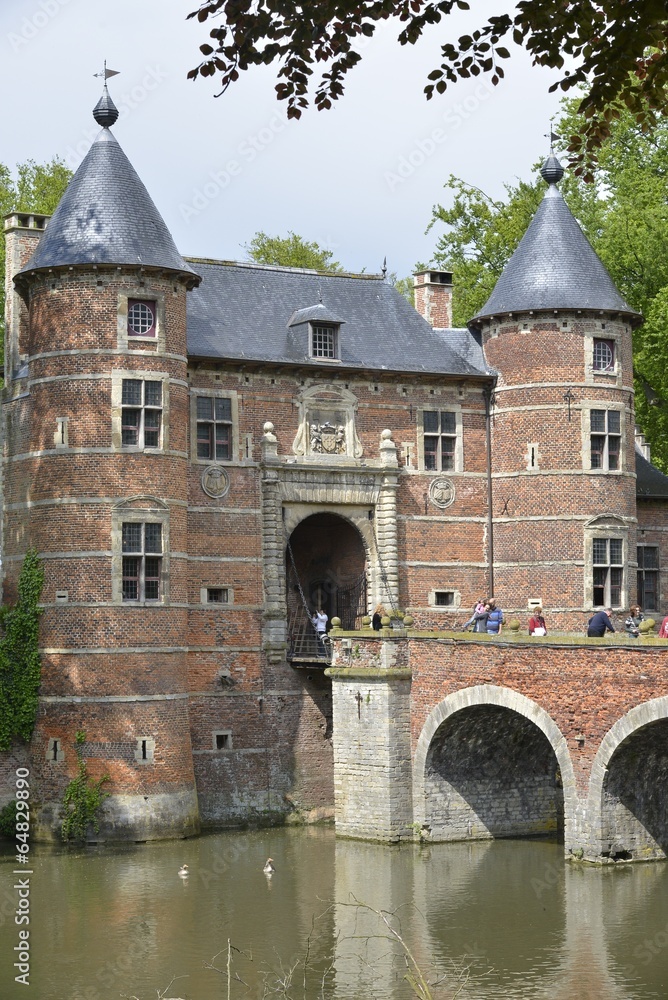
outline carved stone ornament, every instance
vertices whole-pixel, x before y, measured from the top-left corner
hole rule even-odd
[[[309,431],[310,445],[312,453],[337,454],[346,454],[346,440],[345,427],[341,424],[336,425],[327,421],[323,423],[314,422],[310,424]]]
[[[431,481],[429,491],[429,495],[431,503],[440,509],[444,509],[450,506],[455,500],[455,487],[453,482],[446,477],[440,476]]]
[[[205,468],[202,474],[201,483],[203,491],[210,497],[216,499],[223,497],[228,493],[230,486],[230,482],[228,474],[224,468],[216,465],[212,465]]]

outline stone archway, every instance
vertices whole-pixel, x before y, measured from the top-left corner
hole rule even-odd
[[[610,729],[602,741],[592,766],[588,799],[589,853],[593,859],[630,860],[650,860],[668,856],[668,816],[665,809],[665,789],[668,782],[668,697],[664,696],[639,705],[632,709]]]
[[[334,615],[340,618],[344,629],[361,628],[361,616],[367,613],[367,577],[368,559],[363,539],[357,527],[346,518],[328,511],[318,511],[303,519],[291,533],[286,561],[286,591],[289,617],[300,607],[302,591],[311,613],[319,606],[324,610],[330,623]]]
[[[434,840],[458,840],[471,838],[538,835],[556,832],[563,827],[567,850],[572,843],[577,800],[573,767],[565,738],[549,715],[534,702],[512,690],[490,685],[481,685],[453,693],[430,712],[418,741],[413,766],[415,821],[430,828]]]

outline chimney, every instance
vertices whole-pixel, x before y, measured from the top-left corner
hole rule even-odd
[[[437,270],[426,270],[415,273],[414,278],[415,308],[422,317],[434,328],[444,328],[448,329],[452,327],[452,272]]]
[[[50,217],[34,213],[12,212],[4,218],[6,274],[5,272],[5,380],[10,379],[19,368],[22,360],[27,354],[27,326],[28,314],[26,305],[14,287],[13,278],[27,263],[33,254]]]

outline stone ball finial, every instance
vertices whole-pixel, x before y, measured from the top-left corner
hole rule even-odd
[[[387,441],[392,439],[392,431],[389,429],[384,429],[381,433],[381,440],[383,441]]]
[[[263,432],[266,434],[272,434],[274,430],[274,424],[270,421],[266,421],[263,426]]]
[[[119,116],[119,112],[109,94],[105,83],[103,94],[93,110],[93,116],[97,123],[103,127],[108,128],[115,124]]]
[[[543,164],[540,171],[543,178],[548,184],[557,184],[563,176],[564,170],[556,156],[554,154],[550,154]]]

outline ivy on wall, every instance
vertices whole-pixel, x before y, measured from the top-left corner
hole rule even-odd
[[[14,738],[30,741],[36,719],[41,672],[39,650],[39,616],[41,612],[39,603],[44,581],[44,571],[36,550],[30,549],[26,554],[19,577],[17,603],[13,606],[3,606],[0,610],[0,692],[0,750],[8,750]]]
[[[102,791],[103,784],[110,780],[109,775],[105,774],[97,781],[91,780],[81,749],[86,740],[86,732],[81,730],[76,733],[77,775],[67,786],[63,799],[64,815],[61,831],[64,840],[71,840],[81,843],[85,842],[90,824],[99,833],[99,824],[98,813],[104,799],[108,797],[108,793]]]

